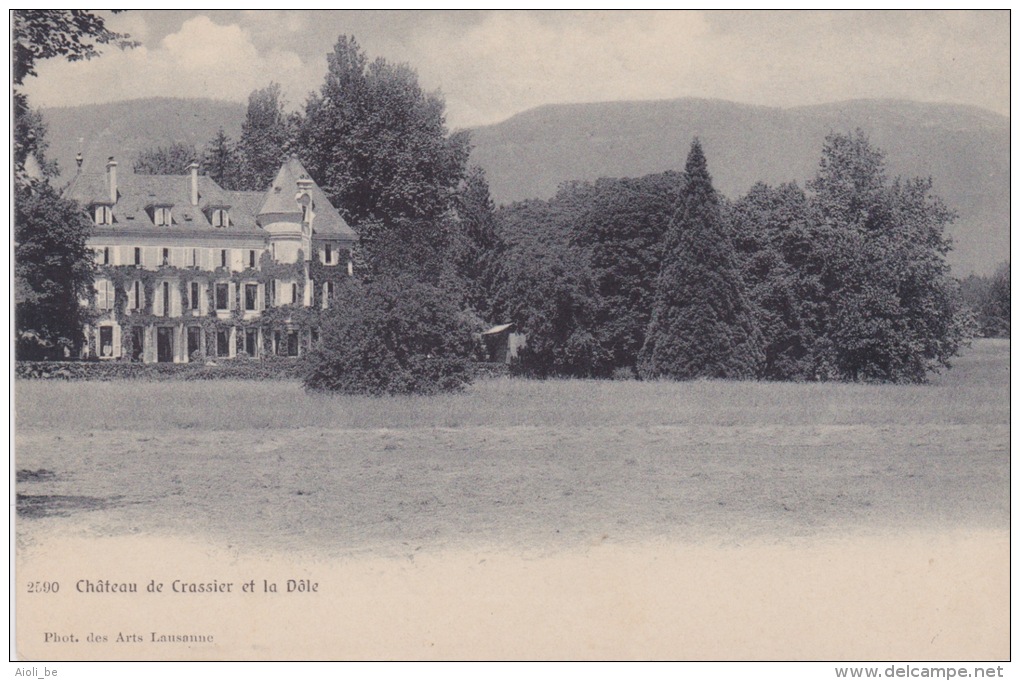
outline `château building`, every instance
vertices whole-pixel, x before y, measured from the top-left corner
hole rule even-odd
[[[190,166],[186,175],[118,175],[118,165],[111,157],[104,173],[78,173],[65,193],[86,208],[95,225],[89,244],[98,262],[93,305],[95,322],[86,328],[85,356],[146,362],[186,362],[207,358],[298,356],[317,341],[319,313],[327,308],[340,280],[352,275],[351,251],[358,237],[295,157],[284,161],[270,187],[264,192],[226,191],[209,177],[199,175],[197,163]]]

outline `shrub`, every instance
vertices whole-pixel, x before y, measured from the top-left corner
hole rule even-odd
[[[471,328],[466,317],[439,288],[403,276],[380,278],[371,284],[348,280],[339,289],[334,303],[323,315],[320,346],[304,358],[304,381],[307,389],[352,394],[430,394],[457,390],[471,382],[470,359],[472,347]]]

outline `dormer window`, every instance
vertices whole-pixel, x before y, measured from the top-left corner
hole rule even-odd
[[[155,207],[153,214],[153,221],[156,226],[168,226],[172,225],[172,220],[171,209],[168,207]]]
[[[223,209],[216,209],[212,211],[211,218],[212,227],[229,227],[229,215],[227,210]]]
[[[111,206],[99,205],[95,207],[95,223],[98,225],[108,225],[113,224],[113,215]]]

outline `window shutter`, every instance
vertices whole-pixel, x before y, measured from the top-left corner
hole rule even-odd
[[[113,327],[112,337],[113,335],[113,356],[116,358],[122,356],[122,349],[121,328],[119,324],[115,324]]]

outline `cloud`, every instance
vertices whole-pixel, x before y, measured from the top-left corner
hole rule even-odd
[[[456,21],[446,14],[429,15],[408,38],[413,53],[409,58],[426,83],[435,84],[446,94],[450,121],[494,122],[525,109],[545,103],[688,97],[717,98],[769,106],[792,106],[866,97],[899,98],[976,104],[1002,113],[1009,113],[1009,17],[993,13],[819,12],[736,12],[728,13],[668,11],[664,12],[491,12],[471,22]]]
[[[596,13],[547,15],[518,12],[501,12],[485,14],[481,21],[469,27],[445,22],[439,15],[411,37],[416,51],[413,60],[425,81],[441,83],[453,119],[471,119],[492,122],[522,109],[547,103],[679,96],[678,81],[697,81],[696,74],[692,74],[691,45],[702,41],[707,27],[700,13],[686,12]]]
[[[38,106],[64,106],[157,96],[204,97],[245,102],[250,92],[273,81],[280,82],[292,102],[301,101],[305,93],[317,85],[322,72],[309,69],[296,52],[279,49],[257,49],[249,32],[237,24],[221,25],[200,14],[185,21],[177,32],[168,34],[154,47],[142,46],[129,50],[106,50],[101,57],[85,62],[69,62],[54,58],[39,64],[38,77],[25,85],[31,101]],[[116,30],[125,30],[140,37],[146,35],[144,20],[136,16],[130,25],[110,24]]]
[[[178,26],[179,14],[140,12],[110,16],[110,27],[142,39],[155,35],[145,46],[124,52],[109,50],[95,61],[72,63],[55,58],[38,64],[39,77],[25,84],[34,105],[68,105],[155,96],[202,96],[243,102],[252,90],[279,81],[292,108],[300,107],[307,93],[321,87],[328,53],[339,34],[353,33],[370,56],[411,64],[425,89],[441,89],[446,98],[449,124],[453,127],[492,123],[529,108],[552,103],[687,97],[718,98],[753,104],[787,107],[865,97],[884,97],[973,104],[1009,114],[1009,14],[999,12],[597,12],[324,12],[268,11],[195,14]]]

